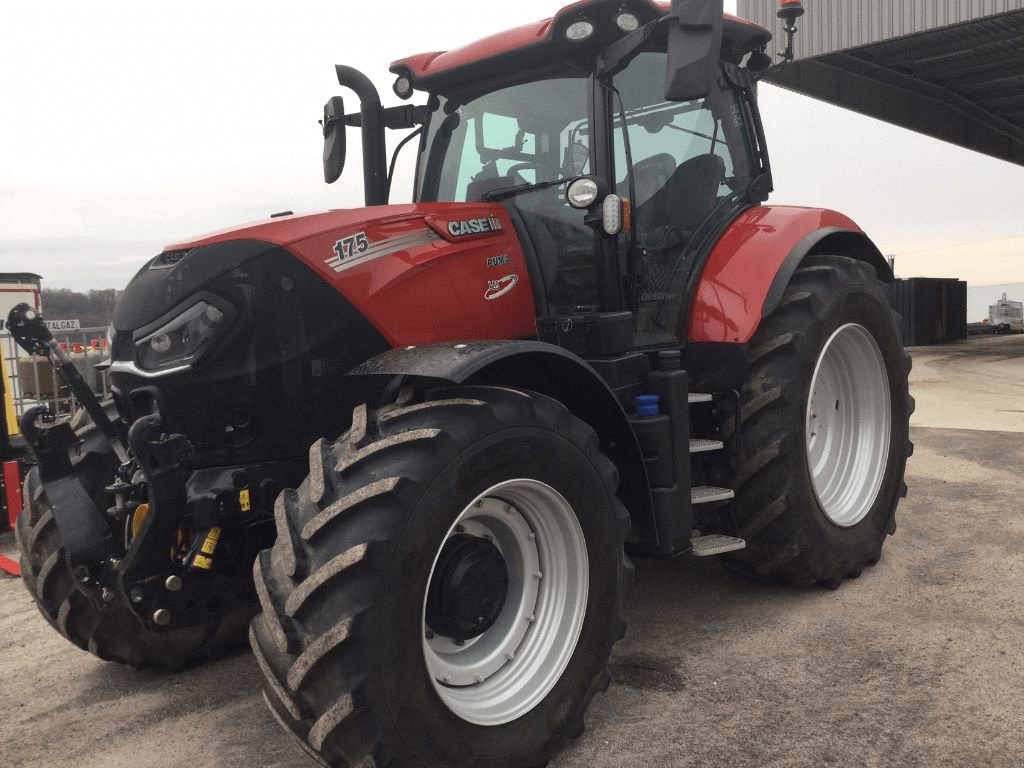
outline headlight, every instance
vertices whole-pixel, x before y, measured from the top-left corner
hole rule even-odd
[[[229,319],[224,309],[201,299],[172,320],[154,331],[135,341],[136,358],[140,367],[151,372],[190,364],[213,346],[215,342],[227,329]]]
[[[594,25],[589,21],[584,19],[573,23],[568,26],[565,31],[565,35],[568,40],[574,42],[581,42],[590,38],[594,31]]]
[[[628,12],[624,12],[617,15],[615,20],[618,27],[622,32],[630,33],[636,30],[640,27],[640,23],[638,17],[634,14]]]

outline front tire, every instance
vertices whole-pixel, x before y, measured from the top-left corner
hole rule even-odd
[[[833,588],[879,559],[886,536],[895,531],[895,512],[899,499],[906,495],[903,470],[913,447],[909,440],[909,418],[914,406],[907,387],[911,362],[905,351],[883,285],[869,265],[845,256],[810,256],[796,272],[777,309],[764,320],[750,344],[750,369],[741,395],[739,452],[733,467],[737,485],[732,510],[747,548],[728,558],[738,569],[796,584],[818,584]],[[723,430],[734,439],[736,426],[734,415]]]
[[[554,400],[538,395],[486,386],[434,392],[421,402],[403,402],[377,412],[356,408],[351,429],[331,446],[320,440],[311,450],[311,475],[297,491],[284,491],[277,504],[278,538],[273,548],[260,555],[254,573],[264,612],[253,621],[250,636],[257,659],[266,676],[265,697],[275,715],[313,755],[328,765],[356,765],[369,757],[375,766],[541,766],[567,740],[583,732],[583,714],[594,694],[608,685],[607,660],[625,628],[619,614],[625,568],[623,541],[629,517],[615,496],[618,478],[614,465],[599,452],[597,435]]]

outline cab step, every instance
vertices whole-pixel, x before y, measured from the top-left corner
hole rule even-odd
[[[725,447],[722,441],[706,439],[691,439],[689,442],[689,450],[691,454],[721,450]]]
[[[712,402],[713,398],[711,394],[705,393],[694,393],[692,392],[688,394],[688,403],[691,404],[705,403]]]
[[[745,539],[719,534],[710,534],[691,539],[691,553],[698,557],[708,557],[744,549],[746,545]]]
[[[731,489],[722,488],[711,486],[698,486],[691,488],[691,504],[705,504],[728,500],[735,497],[735,492]]]

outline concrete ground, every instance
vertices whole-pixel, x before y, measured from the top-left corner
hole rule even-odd
[[[908,469],[910,496],[898,511],[899,528],[879,564],[837,591],[792,589],[746,581],[709,561],[639,562],[626,613],[631,630],[612,658],[615,683],[591,706],[586,734],[553,761],[556,768],[596,768],[630,766],[958,766],[1024,766],[1024,509],[1024,337],[974,339],[953,346],[916,349],[912,388],[919,402],[912,429],[917,449]],[[0,766],[110,768],[126,766],[312,766],[268,715],[259,695],[260,676],[251,655],[243,653],[175,675],[133,671],[100,661],[70,645],[47,626],[16,579],[0,577]],[[0,546],[9,553],[14,543],[6,534]]]

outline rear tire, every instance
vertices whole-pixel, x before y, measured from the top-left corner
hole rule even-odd
[[[257,608],[255,599],[239,603],[218,619],[203,626],[157,633],[145,628],[130,606],[117,597],[112,603],[104,603],[98,594],[83,589],[73,576],[51,505],[40,482],[37,467],[26,475],[23,491],[25,506],[16,523],[23,583],[46,621],[73,644],[104,660],[121,662],[136,668],[150,666],[177,669],[194,660],[215,658],[231,648],[244,643],[246,626]],[[75,431],[83,441],[81,449],[72,459],[84,487],[103,505],[109,502],[103,488],[113,477],[117,460],[107,451],[100,450],[104,439],[88,421]]]
[[[909,440],[909,419],[914,407],[907,385],[911,362],[902,345],[883,285],[869,265],[844,256],[816,256],[807,259],[794,275],[778,308],[764,320],[750,344],[750,369],[741,395],[739,455],[733,467],[737,493],[731,508],[747,548],[729,556],[730,565],[756,576],[776,578],[791,583],[838,587],[844,578],[857,578],[864,566],[878,561],[886,536],[895,531],[895,512],[899,499],[906,495],[903,470],[913,447]],[[735,414],[723,430],[730,437],[735,436]]]
[[[285,490],[277,502],[278,537],[272,550],[261,553],[254,572],[264,612],[251,623],[251,642],[266,679],[265,697],[276,718],[318,759],[330,766],[459,766],[543,766],[560,746],[583,731],[583,715],[592,697],[610,683],[606,665],[613,645],[625,632],[619,612],[626,567],[622,546],[629,516],[615,497],[618,476],[613,464],[599,452],[596,433],[554,400],[538,395],[487,386],[435,391],[423,402],[398,404],[377,412],[356,408],[351,429],[331,446],[321,439],[311,449],[310,476],[297,491]],[[501,582],[499,561],[505,563],[508,588],[493,587]],[[513,633],[516,610],[528,630]],[[539,570],[521,567],[539,553]],[[458,560],[463,543],[471,549],[470,559]],[[463,646],[450,640],[464,629]]]

